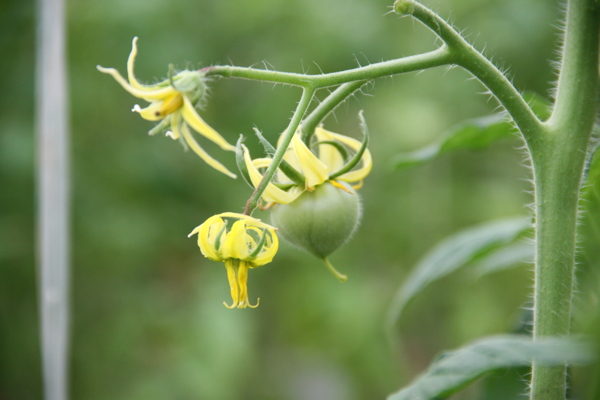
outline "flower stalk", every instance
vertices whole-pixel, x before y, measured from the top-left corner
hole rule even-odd
[[[314,95],[314,89],[309,87],[305,87],[302,92],[302,96],[298,104],[294,114],[288,126],[282,136],[281,143],[274,155],[271,163],[267,169],[260,184],[256,188],[247,202],[244,211],[244,215],[251,215],[253,211],[257,208],[259,200],[266,188],[273,178],[293,138],[295,133],[298,128],[303,117],[311,102]]]

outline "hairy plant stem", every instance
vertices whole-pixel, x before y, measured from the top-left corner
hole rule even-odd
[[[595,0],[570,0],[567,5],[566,26],[563,50],[554,111],[544,127],[544,135],[530,146],[534,171],[536,220],[536,251],[534,309],[534,337],[568,335],[570,330],[572,296],[573,296],[577,217],[581,181],[591,135],[599,104],[598,84],[600,9]],[[564,400],[566,392],[566,366],[551,367],[533,364],[530,400]]]
[[[300,74],[231,66],[212,66],[203,70],[206,76],[213,76],[213,75],[271,82],[303,87],[311,87],[315,90],[339,85],[349,82],[374,79],[397,74],[426,69],[451,63],[450,51],[443,46],[430,52],[396,59],[372,64],[363,67],[326,74],[312,75]]]
[[[341,85],[334,91],[309,114],[302,123],[302,139],[308,143],[318,124],[340,104],[361,87],[369,81],[365,80],[361,80],[359,81],[349,82]]]
[[[409,3],[410,14],[421,22],[441,38],[448,47],[452,55],[453,62],[471,73],[480,80],[483,85],[487,87],[507,111],[527,141],[533,141],[538,137],[542,126],[540,122],[521,95],[502,72],[490,61],[465,40],[456,30],[434,12],[419,3],[412,1],[397,1],[397,9],[399,4]]]

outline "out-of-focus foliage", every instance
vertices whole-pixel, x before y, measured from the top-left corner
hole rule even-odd
[[[600,292],[600,152],[598,152],[598,144],[596,140],[595,146],[589,160],[586,171],[586,178],[582,189],[581,204],[581,221],[579,234],[580,250],[578,258],[579,263],[577,274],[580,283],[578,287],[581,293],[577,298],[575,304],[578,311],[575,324],[577,328],[594,336],[600,344],[600,313],[598,313],[599,301],[598,296]],[[600,365],[596,365],[595,369],[591,370],[575,371],[575,382],[582,389],[575,393],[585,399],[597,399],[600,395]],[[600,346],[597,354],[600,358]]]
[[[396,390],[423,370],[441,349],[456,348],[483,335],[510,331],[528,295],[531,280],[527,269],[517,268],[471,280],[460,272],[433,283],[406,309],[398,333],[402,339],[401,349],[389,348],[382,329],[385,309],[411,267],[440,239],[473,224],[494,219],[527,215],[530,186],[519,139],[506,140],[480,152],[459,152],[410,171],[392,172],[385,166],[392,155],[420,148],[460,121],[492,114],[498,105],[481,94],[483,87],[460,69],[440,69],[379,80],[362,90],[373,97],[359,94],[327,120],[325,128],[361,137],[355,114],[362,108],[371,133],[370,147],[376,163],[362,190],[364,220],[352,242],[332,256],[332,262],[350,276],[342,285],[316,261],[285,243],[272,263],[253,272],[249,284],[250,296],[262,298],[256,310],[226,310],[228,291],[224,267],[203,258],[188,233],[209,216],[224,211],[241,211],[251,191],[241,180],[233,181],[206,167],[201,160],[170,139],[145,135],[153,125],[128,111],[137,101],[94,67],[98,64],[123,71],[133,35],[140,37],[136,73],[148,83],[166,77],[169,62],[181,68],[215,64],[262,65],[288,71],[329,72],[432,49],[435,37],[417,23],[388,14],[392,0],[337,0],[203,0],[82,0],[68,3],[72,139],[73,238],[71,391],[74,399],[236,399],[377,399]],[[41,398],[34,243],[34,177],[35,155],[33,127],[34,1],[6,0],[0,4],[0,127],[0,399],[30,400]],[[458,0],[426,4],[455,21],[481,49],[509,70],[517,88],[547,95],[554,75],[547,61],[554,57],[558,4],[541,0]],[[256,125],[273,144],[288,121],[299,95],[299,89],[223,79],[210,82],[211,93],[202,116],[232,143],[243,132],[254,154],[263,151],[251,134]],[[226,166],[236,167],[232,152]]]
[[[531,225],[530,219],[520,218],[488,222],[464,230],[450,236],[434,246],[412,270],[402,284],[392,302],[387,317],[387,324],[389,329],[393,328],[400,318],[402,312],[409,302],[429,284],[444,277],[473,262],[485,260],[487,256],[500,248],[505,248],[530,229]]]
[[[505,113],[498,113],[487,116],[470,119],[461,122],[444,133],[433,143],[415,151],[398,154],[391,159],[391,164],[398,169],[410,167],[428,162],[447,153],[463,150],[479,150],[487,147],[501,139],[507,138],[517,134],[517,129]],[[535,113],[542,121],[550,117],[551,104],[544,98],[531,92],[524,95]]]
[[[572,339],[560,338],[544,338],[533,341],[529,336],[515,335],[504,335],[506,336],[489,337],[457,350],[443,354],[434,361],[425,373],[420,376],[408,386],[388,397],[388,400],[428,400],[438,398],[446,398],[488,372],[501,369],[529,365],[534,362],[546,365],[575,364],[591,364],[595,359],[589,343],[580,343]]]
[[[594,267],[600,266],[600,249],[598,245],[600,242],[600,158],[599,143],[596,142],[586,170],[586,175],[582,190],[582,225],[580,231],[580,235],[582,243],[581,261],[587,270],[598,269]]]

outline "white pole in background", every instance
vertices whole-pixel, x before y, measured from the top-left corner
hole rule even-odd
[[[43,378],[45,400],[68,400],[69,302],[69,262],[70,244],[69,201],[68,118],[65,37],[65,8],[63,0],[38,0],[36,67],[36,119],[37,141],[37,256]]]

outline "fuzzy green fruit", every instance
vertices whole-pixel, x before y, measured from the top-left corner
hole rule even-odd
[[[346,242],[352,235],[359,224],[361,216],[361,205],[359,196],[350,186],[343,182],[336,182],[336,184],[343,185],[344,189],[335,186],[328,181],[316,187],[312,192],[306,191],[300,197],[289,204],[279,204],[273,208],[271,215],[272,224],[278,228],[278,233],[290,242],[323,260]]]

